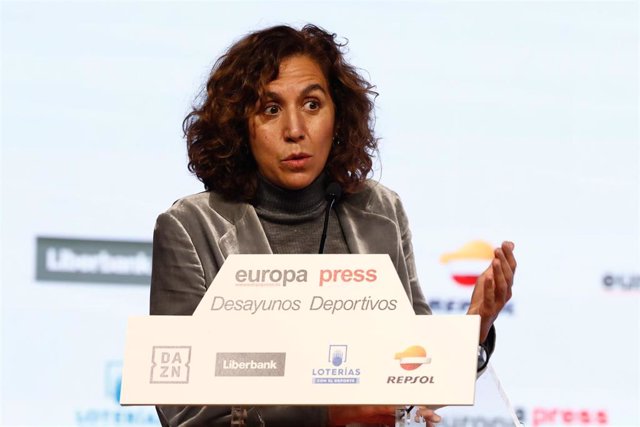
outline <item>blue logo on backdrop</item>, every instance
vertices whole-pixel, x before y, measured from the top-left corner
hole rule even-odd
[[[105,392],[106,396],[110,398],[118,405],[120,401],[120,395],[122,383],[122,362],[117,362],[112,361],[107,363],[105,371]]]
[[[312,369],[312,382],[315,384],[354,384],[359,383],[360,369],[347,366],[347,357],[348,345],[330,345],[328,355],[326,366],[315,368]]]
[[[104,377],[104,395],[100,399],[102,403],[90,408],[76,410],[76,425],[83,427],[86,426],[159,426],[159,422],[154,409],[149,407],[121,407],[119,403],[122,383],[122,361],[108,361],[105,366]]]

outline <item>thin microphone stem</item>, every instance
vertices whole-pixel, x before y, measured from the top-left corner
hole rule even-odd
[[[325,214],[323,229],[319,250],[318,254],[323,254],[324,252],[324,248],[327,235],[329,217],[331,209],[336,201],[336,197],[331,197],[327,206]]]

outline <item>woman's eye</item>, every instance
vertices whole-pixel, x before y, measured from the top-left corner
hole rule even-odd
[[[306,108],[307,108],[310,110],[316,110],[320,108],[320,104],[318,101],[314,100],[310,100],[305,103]]]
[[[265,107],[264,112],[267,115],[274,115],[278,113],[279,111],[279,107],[276,105],[269,105]]]

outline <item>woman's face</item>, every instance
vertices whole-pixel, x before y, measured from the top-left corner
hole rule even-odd
[[[331,98],[328,83],[319,65],[307,56],[293,56],[281,62],[278,77],[264,87],[264,95],[255,114],[249,120],[250,148],[257,163],[259,172],[270,182],[282,188],[294,190],[305,188],[321,174],[327,161],[334,135],[335,108]]]

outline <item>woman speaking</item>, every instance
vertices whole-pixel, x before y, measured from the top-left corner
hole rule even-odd
[[[408,221],[398,195],[378,183],[368,180],[377,143],[373,130],[374,88],[345,60],[337,37],[311,24],[299,30],[286,26],[273,27],[247,35],[232,46],[215,64],[200,99],[183,124],[189,156],[189,168],[204,184],[206,191],[180,199],[158,218],[154,234],[150,310],[152,315],[191,315],[229,254],[268,254],[317,253],[325,222],[327,187],[340,199],[329,213],[323,253],[372,253],[390,256],[416,314],[431,314],[417,279]],[[273,406],[249,410],[248,424],[263,422],[268,426],[324,426],[357,423],[394,425],[395,406]],[[493,322],[510,297],[515,267],[512,242],[505,242],[495,252],[495,258],[476,284],[468,313],[481,316],[481,347],[490,355],[494,345]],[[229,426],[231,418],[231,408],[222,406],[186,407],[161,406],[158,411],[162,424],[169,426]],[[433,412],[423,409],[428,426],[440,419]]]

